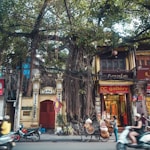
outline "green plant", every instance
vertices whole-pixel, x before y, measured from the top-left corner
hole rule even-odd
[[[64,124],[63,115],[62,114],[58,114],[57,117],[57,122],[58,126],[63,126]]]

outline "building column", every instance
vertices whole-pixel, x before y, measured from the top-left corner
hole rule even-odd
[[[40,74],[35,74],[32,80],[33,84],[33,102],[32,117],[32,121],[31,126],[40,126],[38,125],[39,119],[39,97],[40,83]]]
[[[63,88],[62,84],[63,80],[62,78],[62,74],[57,74],[56,85],[56,96],[61,103],[62,103],[62,94]],[[62,114],[62,108],[60,111],[60,114]]]
[[[5,112],[4,107],[5,109],[4,105],[5,101],[4,103],[4,96],[0,96],[0,116],[4,116],[4,110]]]
[[[61,104],[62,102],[62,93],[63,89],[62,82],[63,82],[62,75],[64,74],[57,74],[57,79],[55,80],[56,82],[56,100],[58,100]],[[55,110],[55,130],[57,126],[57,117],[58,115],[62,115],[62,117],[65,115],[63,111],[62,107],[61,107],[59,112],[56,112]]]
[[[134,91],[134,95],[136,98],[135,102],[134,100],[134,105],[135,113],[138,113],[136,112],[141,113],[142,113],[146,114],[146,110],[145,99],[145,83],[137,83],[135,86]]]

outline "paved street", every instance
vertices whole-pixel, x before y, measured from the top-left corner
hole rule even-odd
[[[14,146],[14,150],[42,150],[50,150],[48,149],[55,150],[90,150],[92,149],[97,150],[115,150],[115,146],[114,137],[112,136],[108,142],[102,142],[95,139],[95,137],[92,138],[94,139],[89,142],[85,138],[85,142],[81,141],[81,137],[79,136],[61,136],[50,134],[43,134],[42,133],[40,142],[17,142],[15,148]]]
[[[77,142],[79,143],[75,142],[44,142],[32,143],[23,142],[21,143],[17,143],[16,148],[15,146],[13,150],[115,150],[115,144],[113,143],[110,144],[106,143],[102,142],[104,143],[96,142]]]
[[[56,142],[62,142],[69,141],[72,142],[70,141],[77,142],[81,142],[81,136],[73,135],[60,135],[60,136],[52,134],[41,134],[41,141],[45,141]],[[114,142],[114,138],[115,139],[113,135],[112,135],[109,140],[109,142]],[[83,136],[83,140],[88,141],[90,138],[90,136],[87,137]],[[96,139],[93,135],[91,142],[97,141],[98,142],[98,140],[96,140]]]
[[[114,136],[113,134],[107,142],[104,142],[96,140],[93,136],[93,141],[92,139],[89,143],[88,139],[90,138],[85,138],[85,141],[81,141],[81,137],[79,136],[71,136],[73,135],[65,136],[60,136],[52,134],[42,134],[41,136],[41,140],[38,142],[16,142],[16,145],[13,150],[50,150],[48,149],[55,150],[91,150],[116,150],[116,142],[114,142]],[[128,150],[130,150],[129,147]]]

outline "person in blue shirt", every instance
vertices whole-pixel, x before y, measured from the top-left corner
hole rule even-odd
[[[118,128],[116,115],[115,117],[114,115],[111,121],[112,126],[113,124],[113,129],[115,137],[115,142],[119,141],[118,140]]]

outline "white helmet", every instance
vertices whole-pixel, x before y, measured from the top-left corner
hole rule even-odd
[[[141,118],[141,116],[138,112],[136,115],[135,113],[135,117]]]
[[[10,116],[9,115],[5,115],[4,118],[5,120],[9,120],[10,118]]]
[[[84,122],[86,123],[90,123],[91,125],[92,121],[90,118],[89,118]]]
[[[3,119],[2,115],[1,117],[0,115],[0,121],[4,120]]]

